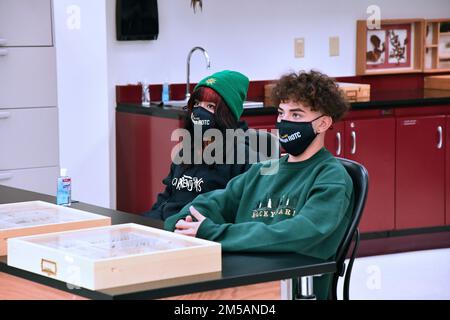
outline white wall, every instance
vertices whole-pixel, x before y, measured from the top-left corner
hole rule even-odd
[[[74,195],[79,195],[81,200],[99,204],[109,203],[111,207],[115,207],[115,90],[115,85],[147,81],[151,83],[185,83],[186,56],[191,48],[198,45],[205,47],[211,56],[212,70],[206,70],[203,57],[198,53],[193,56],[191,81],[196,82],[210,73],[224,69],[236,69],[246,74],[253,80],[272,79],[289,70],[317,68],[333,76],[353,75],[355,71],[356,20],[367,18],[366,8],[373,4],[380,6],[382,18],[439,18],[448,16],[450,12],[450,1],[446,0],[338,0],[203,0],[203,12],[194,14],[189,0],[159,0],[160,33],[157,41],[129,42],[119,42],[115,40],[115,0],[109,0],[55,0],[58,58],[60,79],[61,133],[61,165],[71,168],[74,178]],[[78,32],[65,31],[61,17],[65,15],[63,6],[80,3],[87,9],[83,11],[83,29]],[[340,36],[341,55],[337,57],[328,57],[328,40],[329,36]],[[296,37],[305,37],[305,58],[294,59],[294,41]],[[70,91],[70,83],[79,90]],[[102,10],[106,1],[106,17]],[[78,144],[78,151],[72,150]],[[104,27],[106,23],[106,38]]]
[[[152,83],[162,83],[166,77],[170,82],[185,83],[185,60],[190,49],[197,45],[203,46],[209,52],[212,62],[212,70],[206,71],[203,57],[198,53],[192,58],[192,81],[196,82],[209,73],[227,68],[236,69],[248,75],[253,80],[261,80],[277,78],[280,74],[291,69],[303,69],[318,68],[331,75],[338,76],[355,75],[356,19],[367,19],[366,8],[373,4],[380,6],[382,18],[437,18],[448,17],[450,13],[450,0],[339,0],[283,0],[279,1],[267,0],[203,0],[203,12],[194,14],[189,0],[159,0],[160,34],[157,41],[119,43],[114,40],[114,1],[109,1],[108,10],[108,33],[111,73],[111,77],[118,83],[124,83],[147,79]],[[329,36],[340,36],[342,54],[338,57],[328,57],[328,40]],[[305,58],[294,59],[294,41],[296,37],[305,37]]]
[[[109,116],[113,114],[108,102],[106,24],[105,0],[54,0],[55,38],[57,53],[58,98],[59,112],[60,148],[60,166],[68,169],[68,174],[73,178],[72,197],[77,200],[106,207],[110,207],[110,186],[113,182],[110,177]],[[76,11],[67,12],[71,5],[76,5],[80,10],[79,30]]]

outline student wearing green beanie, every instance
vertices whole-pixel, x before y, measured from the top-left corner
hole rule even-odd
[[[158,195],[157,202],[144,215],[153,219],[164,220],[177,213],[187,204],[194,200],[198,195],[218,189],[223,189],[232,178],[248,170],[250,166],[250,156],[251,150],[247,144],[238,146],[245,149],[245,162],[229,164],[224,160],[220,163],[207,164],[202,157],[202,163],[195,163],[195,156],[202,153],[212,141],[205,141],[199,148],[192,142],[190,150],[183,150],[183,152],[190,152],[190,160],[180,164],[171,163],[169,175],[162,181],[166,189]],[[249,79],[240,72],[225,70],[211,75],[201,80],[195,88],[188,102],[185,128],[193,138],[195,129],[199,130],[203,134],[209,129],[217,129],[225,135],[225,131],[241,129],[245,132],[248,128],[246,122],[240,121],[243,110],[243,104],[246,98],[249,84]],[[238,148],[237,142],[233,147]],[[224,155],[228,152],[224,150]]]
[[[195,90],[202,87],[211,88],[220,95],[236,119],[240,118],[243,112],[243,104],[247,94],[249,83],[249,79],[244,75],[238,72],[226,70],[224,71],[218,72],[200,81],[195,88]]]

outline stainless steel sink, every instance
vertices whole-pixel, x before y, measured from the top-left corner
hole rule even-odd
[[[186,100],[169,100],[169,101],[163,103],[164,105],[165,106],[172,107],[176,107],[183,108],[181,107],[187,106],[188,101]]]
[[[187,106],[188,101],[186,100],[170,100],[166,102],[165,101],[164,106],[170,107],[181,108],[185,106]],[[263,102],[247,101],[246,100],[243,104],[244,109],[251,108],[260,108],[264,106]]]
[[[264,106],[263,102],[247,101],[245,101],[243,105],[244,109],[251,108],[262,108]]]

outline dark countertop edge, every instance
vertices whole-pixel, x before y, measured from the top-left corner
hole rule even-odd
[[[334,273],[336,270],[336,262],[332,261],[324,262],[319,265],[314,265],[314,267],[300,267],[283,270],[274,271],[270,273],[253,274],[234,278],[220,279],[188,284],[162,288],[150,291],[135,292],[133,293],[110,296],[115,300],[144,299],[158,299],[183,295],[214,290],[217,290],[250,285],[274,281],[279,281],[299,277],[306,275],[310,275],[313,271],[318,274],[325,274]]]
[[[399,107],[409,107],[432,106],[437,105],[450,104],[450,97],[440,97],[438,98],[411,99],[394,100],[378,101],[359,102],[355,102],[351,103],[351,110],[357,110],[380,109],[387,109]]]
[[[173,108],[161,107],[157,105],[151,105],[150,107],[146,107],[136,104],[119,104],[116,108],[116,112],[123,112],[128,113],[158,116],[159,117],[173,119],[181,120],[185,118],[186,113],[184,110],[177,108]]]
[[[336,272],[336,263],[332,261],[322,263],[313,267],[300,267],[283,270],[274,271],[270,273],[258,274],[253,274],[239,277],[213,280],[167,287],[150,290],[146,290],[116,295],[108,293],[108,289],[104,290],[93,291],[85,288],[70,288],[68,283],[37,274],[24,270],[8,266],[8,265],[0,262],[0,271],[23,279],[31,281],[84,298],[100,300],[119,300],[142,299],[158,299],[178,296],[195,293],[249,285],[274,281],[288,279],[311,274],[312,269],[319,274],[324,274]]]
[[[378,101],[358,102],[350,103],[351,111],[382,109],[387,109],[407,107],[418,107],[450,104],[450,97],[439,97],[435,98],[411,99]],[[181,120],[185,118],[186,112],[178,108],[171,109],[169,106],[164,108],[153,104],[151,107],[145,107],[135,104],[118,104],[116,108],[116,112],[121,112],[156,116],[164,118],[176,119]],[[277,109],[273,107],[265,107],[261,108],[254,108],[244,109],[243,116],[274,115],[277,113]]]
[[[152,115],[164,118],[175,119],[184,119],[186,115],[186,111],[179,108],[161,107],[157,105],[153,105],[150,107],[144,107],[140,105],[136,104],[118,104],[116,108],[116,112],[123,112],[128,113],[148,115]],[[243,116],[262,115],[272,115],[277,113],[277,109],[273,107],[265,107],[263,108],[250,108],[244,110]]]

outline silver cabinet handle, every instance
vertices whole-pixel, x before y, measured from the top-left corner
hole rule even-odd
[[[0,112],[0,120],[2,119],[6,119],[10,118],[11,114],[10,112]]]
[[[352,140],[352,145],[351,154],[356,154],[356,132],[354,131],[353,130],[351,134]]]
[[[5,56],[9,55],[8,54],[8,50],[6,49],[0,49],[0,57]]]
[[[7,42],[7,40],[8,39],[0,38],[0,46],[6,46]]]
[[[336,155],[341,155],[342,147],[341,141],[342,142],[341,138],[341,134],[339,131],[336,135],[338,146],[337,145]]]
[[[442,149],[443,143],[443,130],[442,126],[438,126],[437,131],[438,129],[439,137],[439,141],[437,147],[438,149]]]
[[[13,174],[11,173],[3,173],[5,174],[0,174],[0,181],[2,181],[9,180],[13,178]]]

